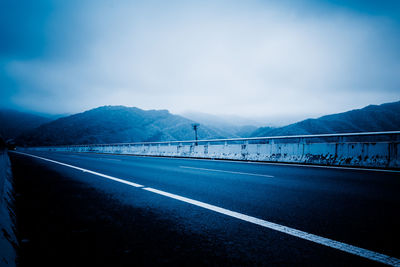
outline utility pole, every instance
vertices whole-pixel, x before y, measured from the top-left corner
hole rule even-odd
[[[198,143],[197,142],[198,138],[197,131],[200,124],[196,123],[193,123],[192,125],[193,129],[195,132],[195,140],[196,140],[195,144],[197,147]]]

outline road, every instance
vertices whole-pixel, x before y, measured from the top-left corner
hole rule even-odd
[[[104,263],[115,265],[201,265],[206,266],[303,265],[361,265],[400,264],[399,229],[400,191],[400,173],[396,172],[314,167],[240,162],[95,154],[43,152],[28,152],[32,155],[10,153],[14,176],[16,180],[18,228],[21,242],[21,264],[28,266],[36,261],[43,263],[44,255],[52,254],[47,261],[48,265],[53,265],[55,261],[69,265]]]

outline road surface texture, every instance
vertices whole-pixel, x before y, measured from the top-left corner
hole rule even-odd
[[[156,265],[179,266],[291,266],[295,265],[320,266],[378,266],[383,264],[400,265],[399,226],[400,196],[400,172],[393,172],[222,161],[77,153],[29,152],[30,155],[12,152],[10,154],[16,190],[17,227],[20,244],[19,259],[20,266],[151,266]]]

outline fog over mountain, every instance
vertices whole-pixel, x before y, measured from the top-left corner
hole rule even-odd
[[[233,115],[216,115],[207,113],[191,111],[187,111],[180,114],[182,116],[204,124],[216,126],[226,125],[235,126],[250,126],[248,125],[255,126],[263,126],[267,123],[269,123],[269,121],[265,119],[255,118],[244,117]]]
[[[225,132],[225,136],[240,137],[244,137],[249,136],[253,132],[259,127],[265,124],[257,120],[236,116],[230,115],[219,116],[211,114],[196,112],[186,112],[181,114],[183,116],[211,128],[217,129],[222,132]]]

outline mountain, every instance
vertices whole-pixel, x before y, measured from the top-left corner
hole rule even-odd
[[[17,139],[18,144],[27,145],[51,145],[74,144],[113,143],[152,141],[183,140],[194,140],[194,132],[191,125],[194,121],[170,113],[166,110],[143,110],[134,107],[114,106],[104,106],[92,110],[58,119],[42,125]],[[201,125],[198,131],[198,139],[221,138],[227,137],[217,130]]]
[[[296,135],[355,132],[400,130],[400,101],[379,105],[371,105],[361,109],[325,116],[315,119],[309,119],[278,128],[264,127],[254,130],[255,126],[238,126],[212,115],[190,116],[192,119],[172,114],[165,110],[143,110],[134,107],[114,106],[104,106],[81,113],[60,118],[52,121],[48,118],[21,112],[6,110],[0,110],[0,132],[5,140],[19,136],[15,141],[20,145],[49,145],[134,142],[149,141],[194,140],[194,132],[191,125],[195,122],[200,122],[198,133],[199,139],[229,138],[234,137]]]
[[[219,116],[205,113],[197,112],[186,112],[181,115],[188,118],[201,124],[215,130],[228,137],[231,138],[247,137],[258,128],[256,125],[260,126],[260,123],[244,118],[237,116]]]
[[[35,115],[30,113],[22,112],[10,109],[0,109],[0,136],[5,140],[13,139],[20,135],[41,125],[52,120],[44,116]]]
[[[379,105],[370,105],[361,109],[353,110],[347,112],[324,116],[316,119],[309,119],[285,126],[277,128],[263,127],[258,129],[251,134],[252,137],[267,136],[303,135],[312,134],[346,133],[353,132],[362,132],[389,131],[400,130],[400,101],[396,102]]]

